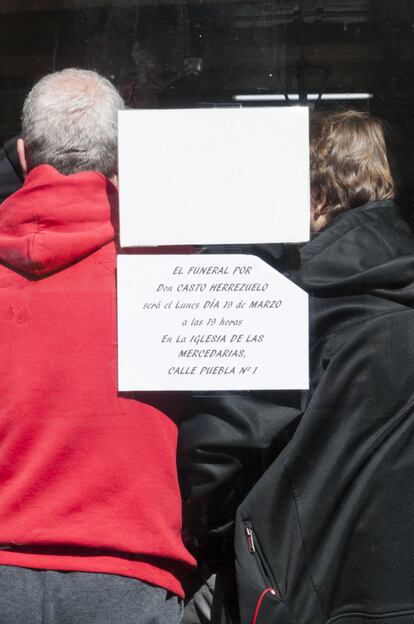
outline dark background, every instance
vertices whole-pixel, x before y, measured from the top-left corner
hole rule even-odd
[[[300,93],[303,102],[307,93],[368,92],[374,94],[371,100],[342,103],[342,107],[367,109],[388,119],[399,131],[403,138],[406,170],[411,178],[414,167],[414,0],[102,0],[0,0],[0,140],[18,134],[20,112],[24,98],[33,83],[44,74],[69,66],[95,69],[112,80],[120,89],[129,105],[135,107],[165,107],[231,105],[235,94]],[[339,102],[318,101],[310,106],[317,109],[337,107]]]

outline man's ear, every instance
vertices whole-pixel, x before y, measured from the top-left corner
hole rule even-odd
[[[28,171],[26,155],[26,147],[23,139],[22,138],[18,138],[16,147],[19,161],[23,175],[25,178],[28,172]]]
[[[326,191],[318,185],[313,185],[311,188],[311,230],[315,232],[320,230],[327,225],[328,221],[328,217],[326,212],[327,196]]]

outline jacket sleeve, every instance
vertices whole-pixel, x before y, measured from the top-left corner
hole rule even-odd
[[[199,557],[213,559],[232,550],[233,525],[236,509],[248,492],[289,441],[300,419],[302,394],[298,392],[279,393],[251,393],[245,396],[209,397],[195,397],[191,400],[187,417],[181,425],[179,443],[179,465],[184,504],[184,534],[190,547]]]

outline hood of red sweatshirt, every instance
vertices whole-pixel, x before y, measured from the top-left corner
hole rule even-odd
[[[23,187],[7,199],[0,207],[0,261],[19,271],[38,277],[45,276],[63,269],[95,251],[115,238],[111,219],[111,203],[117,200],[117,190],[104,175],[97,172],[83,172],[65,176],[49,165],[40,165],[32,170],[26,178]]]

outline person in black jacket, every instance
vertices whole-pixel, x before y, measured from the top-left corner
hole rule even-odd
[[[212,397],[192,402],[192,412],[181,429],[183,488],[193,519],[190,530],[204,558],[224,551],[230,542],[234,516],[234,544],[237,593],[231,606],[225,596],[218,620],[249,624],[316,624],[330,622],[341,624],[414,624],[414,285],[414,237],[394,199],[396,175],[393,171],[383,123],[359,111],[327,115],[311,129],[311,182],[313,239],[301,249],[301,269],[291,278],[310,294],[310,389],[301,406],[290,396],[290,405],[280,393],[219,399]]]

